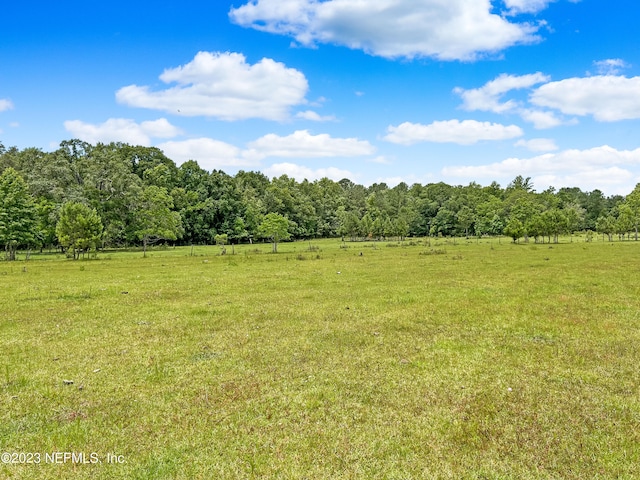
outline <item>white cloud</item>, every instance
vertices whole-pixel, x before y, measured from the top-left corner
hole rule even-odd
[[[175,85],[161,91],[151,91],[150,87],[133,85],[123,87],[115,93],[117,101],[125,105],[165,111],[176,115],[213,117],[228,121],[252,118],[260,118],[270,120],[283,120],[288,118],[290,107],[306,103],[305,96],[308,89],[308,82],[302,73],[266,57],[254,65],[247,64],[244,55],[236,53],[221,53],[199,52],[191,62],[179,67],[165,70],[160,79],[165,83]]]
[[[122,142],[136,145],[151,146],[151,138],[173,138],[181,133],[180,129],[172,125],[164,118],[153,121],[146,121],[139,124],[130,119],[112,118],[101,124],[97,125],[87,123],[77,120],[65,121],[64,126],[67,131],[71,133],[74,137],[90,143],[99,143]]]
[[[593,62],[599,75],[619,75],[623,69],[630,67],[624,60],[620,59],[604,59],[606,60],[596,61]]]
[[[335,116],[320,116],[317,112],[310,110],[305,111],[296,113],[296,118],[320,122],[333,121],[337,120]]]
[[[327,134],[311,135],[307,130],[301,130],[287,136],[279,136],[275,134],[268,134],[248,143],[245,149],[224,142],[209,138],[199,138],[180,141],[170,141],[157,145],[170,158],[180,164],[191,159],[195,160],[204,168],[208,170],[217,169],[224,167],[258,166],[263,159],[272,157],[287,158],[315,158],[348,157],[371,155],[376,149],[367,142],[352,138],[333,138]]]
[[[513,100],[509,100],[506,102],[500,102],[502,96],[511,90],[529,88],[537,84],[549,81],[550,77],[539,72],[535,72],[537,73],[518,76],[514,75],[502,74],[495,79],[486,83],[485,85],[479,88],[466,90],[459,87],[455,88],[454,92],[461,96],[463,100],[463,109],[471,111],[490,111],[496,113],[504,113],[516,110],[519,104]]]
[[[0,97],[0,112],[1,112],[13,109],[14,107],[13,103],[8,99],[1,99]]]
[[[334,138],[327,134],[312,135],[306,130],[299,130],[288,136],[279,136],[275,134],[268,134],[248,144],[248,149],[245,153],[248,157],[261,159],[268,157],[293,158],[349,157],[369,155],[374,153],[375,149],[369,142],[360,140],[356,138]]]
[[[536,139],[524,140],[520,140],[515,143],[515,146],[527,148],[531,151],[536,152],[548,152],[558,150],[558,146],[556,144],[554,140],[546,138],[534,138]]]
[[[531,103],[540,106],[556,109],[565,114],[585,116],[592,115],[596,120],[608,122],[629,119],[635,119],[640,118],[640,77],[629,78],[622,76],[614,76],[609,75],[581,78],[571,78],[542,85],[533,92],[530,99]]]
[[[509,14],[528,13],[536,13],[543,10],[547,8],[548,4],[556,0],[504,0],[505,5],[509,8]]]
[[[174,160],[177,164],[181,164],[189,160],[196,160],[201,167],[207,170],[219,169],[223,167],[229,167],[256,166],[256,162],[243,156],[243,152],[236,146],[220,141],[208,138],[197,138],[180,141],[170,141],[156,145],[170,158]]]
[[[358,176],[347,170],[340,169],[335,167],[320,168],[315,170],[301,165],[290,163],[278,163],[262,170],[264,174],[270,177],[279,177],[284,174],[299,181],[306,179],[312,181],[326,177],[332,180],[337,181],[347,178],[352,180]]]
[[[566,122],[559,118],[554,112],[531,109],[520,109],[518,113],[524,120],[533,124],[535,129],[546,129],[555,127],[561,125],[575,123],[572,121]]]
[[[237,8],[231,8],[229,15],[232,21],[240,25],[267,32],[291,36],[302,45],[311,46],[317,43],[330,43],[363,50],[369,54],[390,58],[432,57],[442,60],[471,60],[483,55],[496,53],[514,45],[532,43],[540,40],[535,34],[537,27],[527,23],[512,23],[502,16],[492,12],[491,0],[378,0],[374,2],[361,0],[252,0]]]
[[[509,158],[503,161],[486,165],[445,167],[442,172],[445,176],[469,181],[482,179],[508,182],[518,175],[531,176],[537,189],[543,189],[547,186],[552,185],[558,188],[566,186],[570,187],[577,186],[586,190],[600,189],[610,194],[628,194],[640,179],[638,175],[632,173],[631,169],[640,166],[640,148],[633,150],[618,150],[605,145],[586,150],[566,150],[556,153],[548,153],[530,158]]]
[[[522,129],[514,124],[508,126],[487,122],[480,122],[473,120],[451,120],[447,121],[437,121],[427,125],[406,122],[396,126],[388,126],[388,133],[383,139],[393,143],[409,145],[421,142],[456,143],[464,145],[470,145],[483,140],[501,140],[515,138],[523,135]]]

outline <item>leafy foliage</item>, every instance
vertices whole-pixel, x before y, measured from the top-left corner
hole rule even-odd
[[[93,145],[75,139],[62,142],[57,150],[47,153],[35,148],[20,150],[14,147],[0,149],[0,171],[11,170],[23,178],[37,207],[35,217],[31,214],[19,215],[23,226],[20,237],[3,243],[8,253],[19,246],[62,244],[54,229],[62,205],[68,202],[81,203],[95,209],[104,226],[103,246],[142,245],[145,252],[149,244],[163,239],[185,244],[212,244],[218,235],[226,235],[231,244],[262,238],[273,241],[262,226],[268,214],[276,214],[287,220],[287,234],[296,239],[340,236],[355,241],[365,239],[381,240],[411,236],[481,236],[519,233],[525,242],[557,242],[560,234],[596,230],[606,236],[637,239],[640,220],[640,186],[626,197],[617,195],[605,197],[601,191],[584,192],[577,188],[548,189],[536,193],[531,179],[519,175],[504,188],[495,182],[485,187],[473,182],[466,186],[451,186],[442,182],[424,185],[400,183],[392,188],[382,182],[366,187],[344,178],[337,182],[327,178],[299,181],[286,175],[270,179],[261,173],[241,171],[232,176],[218,170],[207,172],[193,159],[178,166],[158,148],[114,143]],[[30,210],[28,197],[24,197],[26,210]]]
[[[286,240],[290,238],[289,227],[290,229],[290,221],[285,217],[277,213],[268,213],[258,228],[258,235],[264,238],[267,238],[271,240],[273,247],[273,252],[277,254],[277,244],[282,240]]]
[[[143,243],[144,253],[145,257],[148,244],[164,239],[169,240],[176,240],[182,233],[182,227],[180,215],[176,212],[172,211],[173,205],[173,201],[171,197],[167,192],[166,188],[152,185],[147,187],[143,190],[139,204],[138,203],[136,215],[138,222],[138,227],[136,231],[138,237]]]
[[[95,209],[90,208],[83,204],[75,202],[67,202],[62,207],[60,211],[60,216],[56,228],[56,234],[61,245],[71,250],[74,259],[79,258],[79,254],[84,253],[92,248],[96,248],[100,241],[103,230],[102,222]]]
[[[5,170],[0,177],[0,242],[4,245],[6,258],[10,260],[15,260],[17,246],[32,245],[36,239],[36,209],[33,199],[30,194],[26,183],[16,170],[10,167]]]

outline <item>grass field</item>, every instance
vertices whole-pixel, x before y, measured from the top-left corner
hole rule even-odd
[[[54,255],[32,256],[30,261],[0,262],[0,452],[16,453],[0,466],[0,479],[96,479],[377,478],[392,479],[453,478],[485,479],[512,478],[640,478],[640,242],[586,243],[577,239],[556,245],[512,244],[507,240],[409,241],[398,243],[345,243],[329,240],[280,244],[278,254],[270,254],[270,245],[243,245],[223,257],[216,246],[154,250],[144,259],[141,252],[102,252],[94,260],[72,261]]]

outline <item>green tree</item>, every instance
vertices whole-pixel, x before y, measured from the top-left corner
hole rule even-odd
[[[468,238],[469,234],[469,230],[475,221],[475,215],[472,209],[464,204],[460,209],[456,215],[457,220],[459,225],[464,229],[465,233],[465,237]]]
[[[33,244],[35,240],[36,222],[36,208],[32,197],[29,192],[28,185],[15,169],[8,167],[0,176],[0,241],[5,247],[5,255],[8,260],[15,260],[17,247]]]
[[[552,209],[544,211],[541,216],[543,225],[545,230],[543,233],[549,238],[549,243],[551,243],[551,236],[553,236],[554,243],[558,243],[558,235],[567,231],[567,218],[563,211],[562,211],[557,208],[552,208]]]
[[[235,239],[236,241],[240,241],[243,239],[247,238],[249,234],[246,227],[243,217],[237,217],[233,224],[233,230],[231,238]]]
[[[52,202],[42,197],[36,205],[37,217],[37,238],[41,253],[44,247],[50,247],[54,245],[56,241],[56,228],[58,216],[57,206]]]
[[[475,221],[474,225],[476,234],[480,236],[485,234],[494,235],[501,235],[504,227],[502,220],[502,216],[504,211],[504,203],[498,198],[490,195],[487,200],[477,205],[475,209]]]
[[[518,190],[526,192],[533,192],[534,187],[530,177],[523,178],[522,175],[517,175],[514,179],[507,187],[507,193],[511,192],[515,190]]]
[[[393,222],[395,234],[399,237],[399,240],[404,241],[405,237],[409,234],[409,225],[402,215]]]
[[[394,224],[389,217],[388,218],[387,216],[383,222],[383,235],[385,238],[389,238],[395,236],[396,236],[396,229]]]
[[[173,205],[172,197],[168,193],[166,188],[153,185],[147,187],[143,190],[137,212],[138,227],[136,232],[138,237],[143,243],[143,256],[146,257],[147,246],[160,240],[176,240],[183,233],[181,218],[178,212],[172,211]]]
[[[616,232],[619,236],[619,238],[624,239],[625,234],[629,239],[630,232],[634,229],[635,223],[634,213],[632,207],[626,202],[621,204],[617,207],[618,213],[615,226]]]
[[[362,237],[367,238],[371,237],[375,234],[373,233],[374,227],[374,223],[369,213],[366,213],[360,222],[360,233]]]
[[[566,225],[569,233],[572,237],[575,231],[580,230],[585,217],[585,210],[579,205],[575,203],[570,203],[565,206],[564,210],[564,214],[566,219]]]
[[[349,236],[353,242],[360,233],[360,221],[356,213],[352,211],[346,212],[343,207],[338,213],[340,220],[340,225],[337,233],[343,237]]]
[[[83,204],[76,202],[67,202],[61,208],[58,221],[56,227],[56,233],[59,243],[66,248],[71,250],[73,255],[74,260],[79,258],[80,252],[84,253],[92,248],[96,248],[100,240],[103,229],[102,222],[95,209],[92,209]]]
[[[277,253],[277,244],[282,240],[286,240],[290,238],[289,228],[290,226],[289,220],[285,217],[277,213],[272,212],[266,215],[258,228],[258,235],[264,238],[270,239],[272,243],[272,249],[273,253]]]
[[[635,240],[638,241],[638,232],[640,220],[640,182],[635,187],[633,191],[627,196],[625,200],[624,205],[628,206],[628,211],[627,215],[629,215],[630,222],[632,225],[635,235]]]
[[[447,202],[447,206],[444,206],[438,209],[436,216],[432,219],[431,224],[430,234],[434,236],[446,236],[454,234],[454,228],[456,221],[456,215],[454,211],[448,207],[451,202]]]
[[[506,210],[508,213],[508,219],[517,218],[524,226],[527,221],[544,210],[544,206],[540,204],[534,193],[530,192],[526,188],[528,178],[521,180],[525,186],[512,189],[506,198],[505,203]],[[525,228],[524,235],[526,243],[528,240],[528,234]]]
[[[378,240],[379,239],[383,237],[385,233],[384,224],[384,220],[380,217],[378,217],[373,221],[372,226],[372,230],[371,232],[374,238]]]
[[[525,229],[522,223],[519,219],[515,218],[511,218],[508,222],[504,229],[503,233],[508,236],[512,238],[514,243],[516,243],[520,237],[524,236]]]
[[[605,216],[604,215],[599,217],[596,222],[596,232],[603,234],[603,242],[604,240],[604,235],[607,235],[609,243],[613,241],[613,235],[616,230],[616,218],[610,214]]]
[[[525,225],[525,231],[527,236],[535,238],[535,243],[538,243],[540,238],[542,238],[542,243],[544,243],[544,237],[546,230],[545,224],[541,214],[537,214],[532,217],[528,219]]]

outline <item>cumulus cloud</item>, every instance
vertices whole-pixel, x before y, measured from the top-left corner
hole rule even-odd
[[[330,179],[336,181],[346,178],[353,180],[357,176],[350,171],[333,167],[314,169],[301,165],[290,163],[279,163],[263,169],[263,173],[270,177],[279,177],[282,175],[286,175],[299,181],[306,179],[310,181],[317,180],[325,177]]]
[[[375,149],[369,142],[352,138],[334,138],[327,134],[312,135],[306,130],[299,130],[288,136],[281,136],[274,134],[268,134],[248,144],[248,149],[244,154],[250,157],[259,159],[269,157],[292,158],[352,157],[374,154]]]
[[[296,118],[305,119],[305,120],[321,122],[332,121],[336,120],[336,116],[320,116],[317,112],[310,110],[299,112],[296,114]]]
[[[180,129],[172,125],[164,118],[152,121],[145,121],[138,124],[134,120],[119,118],[112,118],[103,123],[98,125],[87,123],[77,120],[65,121],[64,126],[67,131],[71,133],[74,137],[90,143],[101,143],[119,142],[147,146],[151,146],[151,138],[173,138],[181,133]]]
[[[606,60],[596,61],[593,62],[599,75],[619,75],[623,69],[630,67],[624,60],[620,59],[604,59]]]
[[[537,84],[549,81],[550,77],[539,72],[535,72],[537,73],[518,76],[514,75],[504,74],[499,75],[496,79],[488,82],[483,86],[479,88],[466,90],[459,87],[455,88],[454,92],[461,96],[463,103],[462,108],[471,111],[490,111],[496,113],[504,113],[516,110],[518,107],[518,103],[512,99],[505,102],[501,102],[502,96],[511,90],[529,88]]]
[[[558,110],[565,114],[584,116],[591,115],[598,121],[608,122],[640,118],[640,77],[630,77],[606,75],[581,78],[571,78],[542,85],[531,94],[530,100],[533,104]]]
[[[207,116],[229,121],[251,118],[258,118],[281,121],[288,118],[290,107],[306,103],[305,96],[308,89],[308,81],[302,73],[266,57],[254,65],[248,64],[244,55],[237,53],[221,53],[199,52],[190,63],[166,70],[159,77],[165,84],[175,84],[163,90],[154,91],[148,86],[129,85],[116,91],[116,98],[119,103],[130,106],[166,111],[173,114],[187,116]]]
[[[494,54],[514,45],[533,43],[541,39],[536,35],[537,27],[528,23],[513,23],[497,13],[492,13],[493,8],[489,0],[379,0],[372,2],[357,0],[252,0],[237,8],[231,8],[229,15],[231,20],[237,24],[272,33],[290,36],[302,45],[312,46],[318,43],[330,43],[363,50],[369,54],[390,58],[402,58],[431,57],[441,60],[472,60],[487,54]],[[511,0],[515,9],[516,0]]]
[[[156,145],[170,158],[181,164],[190,159],[195,160],[204,168],[208,170],[217,169],[225,167],[236,167],[259,166],[261,161],[269,157],[284,158],[313,158],[352,157],[369,155],[375,153],[375,148],[367,142],[352,138],[333,138],[327,134],[311,135],[307,130],[301,130],[287,136],[281,136],[274,134],[268,134],[248,143],[244,149],[228,143],[209,138],[198,138],[179,141],[169,141]]]
[[[545,9],[546,9],[549,4],[556,0],[504,0],[505,5],[509,10],[508,14],[531,13],[536,13]]]
[[[640,179],[631,172],[630,168],[640,166],[640,149],[630,150],[618,150],[607,145],[585,150],[572,149],[554,153],[548,153],[530,158],[508,158],[501,162],[484,165],[447,167],[442,170],[442,174],[448,177],[470,181],[479,179],[509,181],[518,175],[531,176],[539,189],[551,185],[558,187],[571,187],[576,186],[589,190],[598,188],[610,194],[628,194]]]
[[[523,135],[522,129],[515,125],[504,126],[500,124],[470,120],[450,120],[448,121],[437,121],[427,125],[406,122],[396,126],[388,126],[388,133],[383,139],[393,143],[409,145],[421,142],[456,143],[464,145],[470,145],[483,140],[501,140],[515,138]]]
[[[0,97],[0,112],[10,110],[14,108],[14,106],[12,102],[8,99],[1,99]]]
[[[233,167],[256,166],[257,162],[244,156],[240,148],[227,143],[209,138],[197,138],[181,141],[170,141],[157,145],[168,157],[181,164],[189,160],[196,160],[201,167],[207,170],[219,169],[223,167]]]
[[[558,146],[556,144],[554,140],[546,138],[534,138],[536,139],[524,140],[520,140],[515,143],[515,146],[519,147],[523,147],[535,152],[548,152],[558,150]]]
[[[538,89],[544,91],[544,87],[549,84],[550,77],[540,72],[531,74],[519,75],[502,74],[481,87],[474,89],[465,89],[458,87],[454,88],[454,93],[458,94],[463,100],[462,108],[469,111],[486,111],[499,114],[517,114],[524,120],[533,124],[536,129],[546,129],[562,125],[575,123],[575,119],[568,120],[561,117],[555,112],[538,108],[540,106],[552,106],[537,102],[538,107],[533,107],[525,102],[512,99],[504,100],[505,95],[513,90],[530,89],[536,85],[543,83]]]
[[[572,120],[566,121],[558,117],[554,112],[541,110],[523,108],[518,111],[519,115],[526,121],[533,124],[535,129],[546,129],[565,124],[569,124],[576,123]]]

